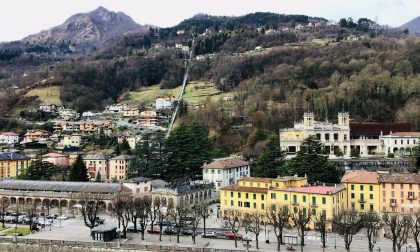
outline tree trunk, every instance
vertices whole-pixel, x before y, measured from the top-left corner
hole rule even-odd
[[[280,249],[282,241],[281,236],[278,236],[277,239],[278,243],[277,247],[277,251],[280,251]]]
[[[258,241],[259,243],[258,239],[258,235],[255,236],[256,240],[256,247],[257,251],[259,249],[259,245]]]
[[[203,223],[204,235],[206,232],[206,218],[203,218]]]
[[[196,233],[194,229],[192,237],[193,243],[194,245],[196,243],[196,239],[195,234]]]
[[[419,239],[415,239],[416,247],[417,247],[417,251],[420,251],[420,244],[418,240]]]
[[[234,234],[235,246],[236,249],[237,247],[237,241],[236,234]]]
[[[162,241],[162,231],[163,225],[158,225],[160,226],[159,237],[159,241]],[[162,221],[161,222],[162,224]]]
[[[144,228],[141,233],[141,239],[144,240]]]
[[[302,228],[301,231],[301,246],[302,248],[305,244],[304,243],[304,228]]]
[[[179,236],[180,238],[180,232],[178,230],[177,235],[177,243],[180,243]]]
[[[393,239],[393,252],[396,252],[396,239]]]

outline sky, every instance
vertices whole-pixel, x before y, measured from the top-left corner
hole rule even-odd
[[[132,17],[138,24],[150,24],[162,27],[174,26],[181,21],[198,13],[205,13],[213,15],[220,15],[237,16],[259,11],[290,14],[302,14],[320,17],[338,21],[341,17],[351,17],[356,20],[360,17],[366,17],[374,20],[377,16],[379,24],[387,24],[395,27],[407,22],[420,15],[420,0],[294,0],[146,0],[35,0],[1,0],[0,5],[3,11],[0,16],[0,41],[7,41],[18,40],[29,35],[34,34],[60,24],[73,14],[91,11],[101,6],[113,11],[121,11]]]

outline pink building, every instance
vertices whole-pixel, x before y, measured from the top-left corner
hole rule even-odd
[[[43,161],[50,163],[57,166],[63,166],[61,167],[68,166],[69,166],[69,156],[57,153],[49,153],[44,155],[43,156]]]

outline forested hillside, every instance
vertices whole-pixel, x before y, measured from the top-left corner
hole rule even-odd
[[[228,101],[207,101],[207,110],[184,110],[180,120],[190,121],[196,119],[207,125],[212,140],[219,147],[229,152],[245,149],[251,152],[257,151],[256,143],[280,128],[293,125],[293,121],[300,120],[304,110],[310,107],[320,119],[335,120],[337,112],[344,109],[349,111],[354,121],[398,121],[411,122],[414,130],[420,130],[420,75],[420,39],[410,38],[400,30],[378,29],[372,21],[365,19],[354,22],[350,19],[342,19],[338,25],[328,26],[325,19],[294,15],[281,15],[269,13],[257,13],[238,17],[219,17],[200,15],[184,21],[175,27],[162,29],[151,28],[147,34],[131,34],[122,39],[111,41],[88,53],[75,55],[66,54],[52,55],[42,51],[31,52],[10,48],[0,51],[0,86],[4,91],[0,93],[2,113],[10,114],[12,107],[18,105],[35,105],[37,100],[23,95],[35,85],[33,84],[60,87],[60,98],[62,103],[79,111],[98,110],[141,87],[159,84],[161,88],[173,88],[181,84],[184,71],[183,62],[187,54],[175,48],[175,43],[191,46],[192,35],[196,36],[195,55],[205,55],[204,61],[193,60],[189,81],[204,81],[214,83],[221,91],[235,94]],[[20,89],[12,93],[8,88],[17,84]],[[308,26],[310,22],[321,22],[320,26]],[[180,30],[184,30],[185,34],[176,34]]]

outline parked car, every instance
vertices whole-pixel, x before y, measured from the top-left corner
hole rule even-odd
[[[43,227],[52,225],[52,221],[49,219],[45,220],[46,221],[42,220],[38,221],[38,226],[39,226]]]
[[[60,215],[62,216],[58,216],[57,219],[60,220],[67,220],[69,217],[66,215]]]
[[[185,228],[181,230],[181,234],[185,235],[189,235],[189,236],[193,235],[193,230],[190,228]]]
[[[164,230],[165,235],[166,234],[169,235],[176,234],[177,232],[173,227],[169,226]]]
[[[234,235],[232,232],[227,232],[225,235],[227,239],[234,239],[235,236]],[[237,240],[242,240],[242,235],[238,233],[236,235]]]
[[[127,227],[127,232],[137,233],[138,232],[142,232],[143,229],[139,226],[136,227],[136,230],[134,226],[129,226],[131,227]]]
[[[8,215],[10,216],[5,216],[4,221],[7,222],[13,222],[16,218],[16,216],[14,216]]]
[[[171,226],[171,222],[166,220],[162,221],[161,224],[159,221],[158,223],[157,221],[156,226],[160,226],[160,223],[162,227],[163,226]]]
[[[216,232],[212,231],[207,231],[206,233],[202,233],[202,237],[205,238],[213,238],[217,237],[217,236]]]
[[[152,234],[159,234],[160,232],[160,231],[159,227],[153,227],[153,231],[151,228],[151,226],[148,230],[147,228],[147,233]]]

